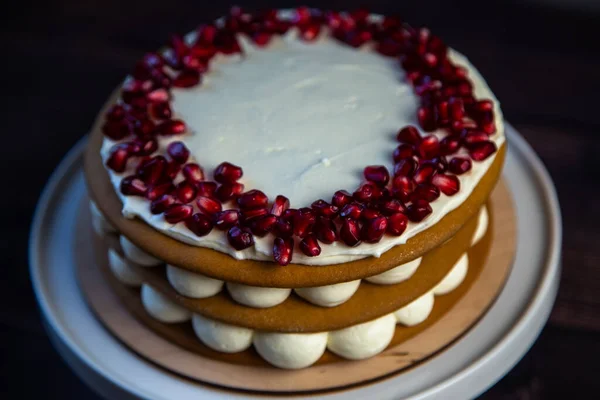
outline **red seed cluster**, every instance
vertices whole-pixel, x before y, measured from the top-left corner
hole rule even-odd
[[[173,34],[165,52],[146,54],[135,66],[129,79],[123,84],[120,101],[107,111],[102,129],[104,135],[116,142],[106,162],[107,167],[118,173],[124,173],[131,165],[136,172],[121,179],[120,190],[124,195],[146,197],[152,214],[163,214],[166,221],[173,224],[182,223],[196,236],[205,236],[215,228],[224,232],[230,245],[238,251],[254,246],[254,236],[274,235],[273,257],[281,266],[292,262],[295,246],[307,256],[314,257],[321,253],[320,243],[329,244],[339,240],[350,246],[358,246],[361,242],[378,243],[385,235],[400,236],[410,222],[419,223],[432,213],[431,203],[442,195],[453,196],[461,189],[457,175],[468,173],[474,161],[483,161],[498,150],[490,137],[496,132],[493,102],[476,99],[465,68],[453,64],[449,58],[447,46],[426,28],[414,29],[393,16],[374,20],[364,8],[348,13],[326,12],[300,7],[291,19],[283,20],[275,9],[250,15],[235,7],[220,25],[209,24],[199,27],[193,44],[187,42],[180,36]],[[422,131],[438,133],[422,135],[415,126],[402,127],[397,134],[398,146],[393,152],[393,171],[380,164],[364,167],[364,182],[352,193],[342,190],[335,191],[330,202],[323,199],[315,200],[310,207],[292,209],[286,196],[279,195],[271,202],[262,191],[254,189],[244,192],[242,167],[224,161],[213,171],[211,180],[200,165],[190,160],[190,151],[181,140],[172,140],[162,155],[159,151],[158,138],[177,138],[187,132],[186,122],[174,119],[170,104],[172,87],[187,88],[199,85],[212,57],[219,53],[228,54],[242,53],[237,35],[247,35],[259,48],[267,45],[274,35],[282,35],[292,27],[298,28],[300,40],[312,41],[325,32],[346,45],[358,48],[369,41],[380,54],[398,59],[421,102],[416,116]]]

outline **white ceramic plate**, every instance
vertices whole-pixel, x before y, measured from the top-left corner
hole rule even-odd
[[[484,317],[467,334],[445,351],[415,368],[391,378],[358,388],[320,395],[325,399],[370,398],[385,399],[392,398],[432,399],[437,398],[470,398],[480,394],[502,377],[525,354],[537,337],[548,317],[558,289],[561,222],[557,198],[550,178],[536,155],[512,127],[507,126],[509,149],[503,174],[515,198],[519,233],[515,263],[506,285],[496,302]],[[102,395],[111,399],[141,398],[154,399],[217,399],[248,397],[261,398],[265,396],[216,389],[177,377],[135,355],[109,334],[88,309],[76,283],[73,247],[78,210],[86,191],[82,168],[82,154],[85,144],[84,139],[66,156],[49,181],[38,204],[30,236],[30,271],[35,291],[50,336],[57,349],[81,378]]]

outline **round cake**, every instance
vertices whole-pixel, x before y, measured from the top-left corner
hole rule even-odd
[[[438,297],[457,289],[469,272],[484,268],[491,223],[489,198],[499,178],[506,150],[503,122],[499,104],[482,77],[463,55],[449,48],[426,28],[413,28],[397,18],[372,15],[363,10],[345,13],[307,9],[246,13],[235,7],[228,16],[184,36],[174,35],[162,50],[144,55],[108,101],[92,130],[85,161],[94,230],[109,242],[108,265],[113,277],[123,285],[141,288],[139,294],[146,313],[163,324],[190,323],[201,344],[219,353],[239,353],[254,350],[272,366],[289,369],[306,368],[331,353],[348,360],[368,359],[386,349],[402,326],[415,326],[427,320]]]

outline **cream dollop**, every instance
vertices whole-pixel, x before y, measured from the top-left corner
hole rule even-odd
[[[489,217],[487,207],[483,206],[479,212],[477,217],[478,219],[477,227],[472,240],[471,244],[472,246],[476,244],[484,237],[488,227],[489,223]]]
[[[184,296],[195,298],[204,298],[213,296],[221,291],[224,283],[223,281],[215,279],[179,268],[169,265],[168,264],[166,269],[168,281],[177,292]]]
[[[194,314],[192,318],[192,323],[195,334],[203,343],[214,350],[226,353],[235,353],[245,350],[250,347],[252,343],[253,333],[251,329],[230,325],[206,318],[198,314]]]
[[[121,246],[126,257],[130,260],[139,265],[147,267],[161,265],[163,262],[144,251],[135,245],[128,239],[125,236],[121,235],[119,239]]]
[[[147,284],[142,284],[141,297],[144,308],[153,318],[165,323],[178,323],[188,321],[191,317],[191,312],[175,303],[165,296]]]
[[[359,287],[361,280],[355,280],[353,281],[317,287],[298,288],[294,289],[295,293],[306,300],[316,305],[324,307],[333,307],[343,303],[350,299]]]
[[[288,369],[298,369],[310,366],[320,358],[326,349],[328,336],[327,332],[315,333],[282,333],[256,332],[254,338],[253,343],[258,353],[268,362],[278,367]]]
[[[404,307],[394,312],[395,317],[397,322],[407,326],[413,326],[424,322],[432,311],[434,303],[434,296],[433,291],[429,291]]]
[[[468,267],[468,257],[467,253],[464,253],[455,264],[448,274],[445,276],[443,280],[434,287],[433,292],[436,295],[441,295],[446,294],[453,290],[461,284],[464,279],[467,273]]]
[[[238,303],[252,307],[259,308],[265,308],[272,307],[281,303],[287,299],[291,292],[291,289],[287,288],[273,288],[252,286],[231,282],[227,282],[226,286],[232,298]]]
[[[420,257],[407,263],[406,263],[374,276],[368,277],[365,279],[369,282],[382,285],[395,284],[406,280],[410,278],[416,271],[422,261],[422,257]]]
[[[393,314],[389,314],[374,320],[339,330],[330,332],[327,346],[329,350],[345,358],[355,360],[368,358],[381,352],[388,346],[394,334],[395,330],[396,320]]]
[[[143,278],[135,271],[135,268],[130,265],[129,261],[124,258],[113,249],[112,248],[108,250],[108,260],[109,266],[114,276],[122,283],[128,286],[137,287],[141,286],[143,282]]]
[[[114,233],[116,232],[116,229],[108,222],[104,216],[97,207],[96,203],[90,200],[89,204],[90,214],[91,212],[92,225],[94,230],[99,236],[103,236],[107,234]]]

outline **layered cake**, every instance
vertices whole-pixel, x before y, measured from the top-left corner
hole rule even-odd
[[[484,268],[492,224],[489,197],[500,175],[506,149],[502,115],[497,101],[481,76],[463,55],[449,48],[426,28],[413,28],[397,18],[372,15],[363,10],[343,14],[310,9],[248,13],[235,8],[227,16],[182,37],[175,34],[162,50],[144,55],[101,111],[92,133],[86,156],[86,177],[92,200],[93,229],[109,243],[107,270],[118,284],[135,288],[147,315],[165,325],[190,324],[202,348],[212,357],[229,354],[256,354],[273,366],[292,370],[338,359],[359,360],[375,356],[403,337],[402,330],[426,324],[439,299],[458,288],[466,277]]]

